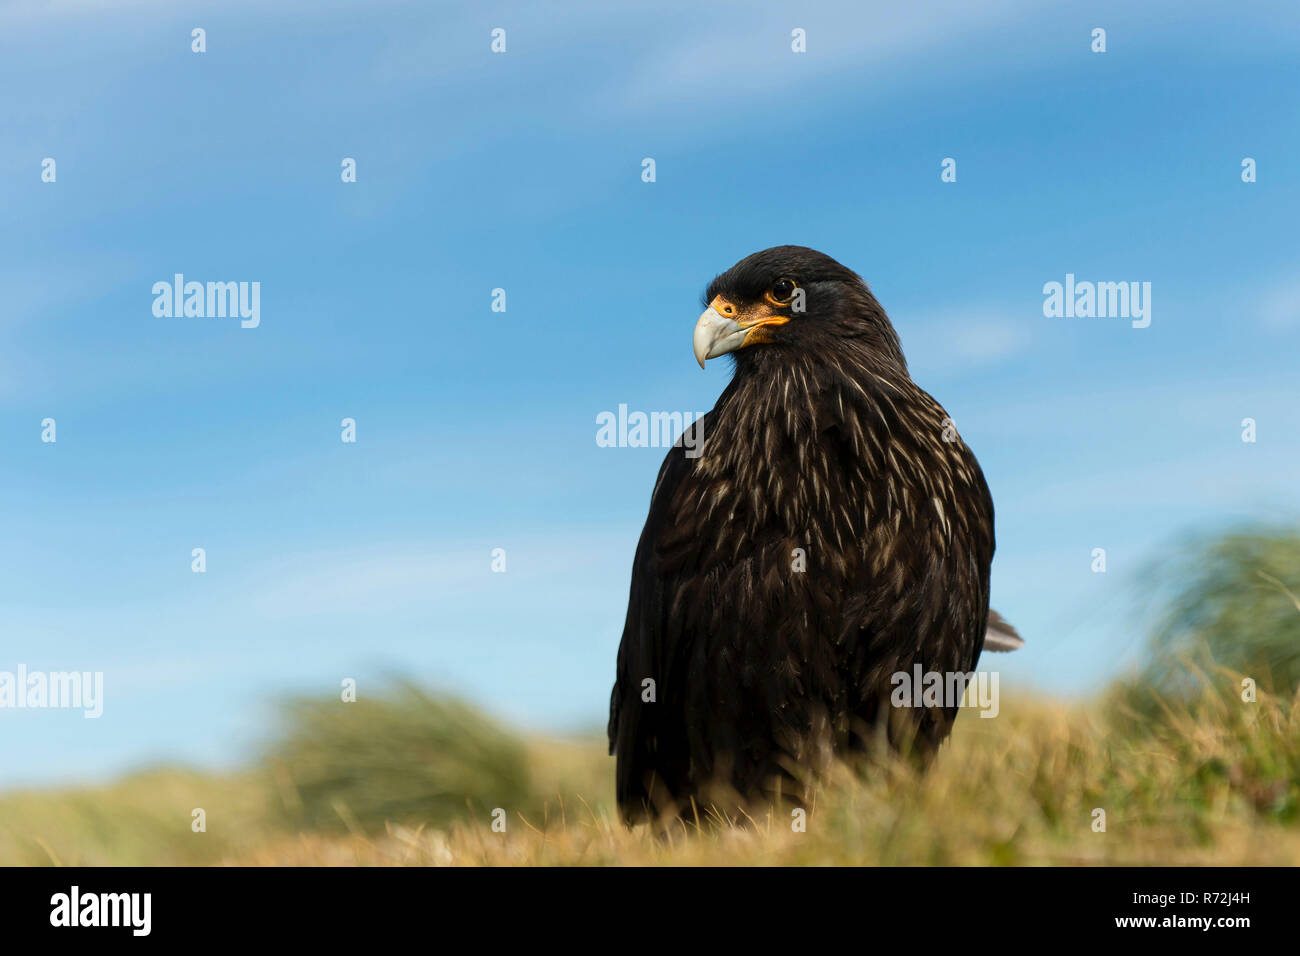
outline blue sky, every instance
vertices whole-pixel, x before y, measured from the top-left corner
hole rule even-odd
[[[479,4],[195,3],[0,2],[0,496],[0,669],[104,670],[105,714],[0,711],[0,785],[102,777],[162,759],[226,766],[252,753],[285,693],[333,694],[349,675],[366,691],[396,672],[464,694],[525,728],[556,732],[602,725],[633,555],[662,449],[597,447],[595,417],[608,409],[707,411],[730,374],[725,361],[700,372],[689,349],[701,288],[741,256],[776,243],[810,244],[862,273],[895,321],[916,380],[944,404],[981,460],[998,507],[994,603],[1029,639],[1026,650],[997,661],[1005,686],[1084,694],[1132,663],[1143,634],[1131,612],[1146,562],[1185,531],[1296,515],[1300,409],[1300,14],[1294,4],[830,3]],[[179,272],[192,279],[261,282],[261,323],[153,316],[151,286]],[[1044,318],[1042,286],[1065,278],[1152,283],[1152,321]],[[208,572],[190,573],[191,548],[207,549]],[[1090,572],[1092,548],[1107,548],[1108,573]],[[490,550],[506,548],[508,572],[491,574]],[[507,29],[507,53],[489,52],[492,28]],[[358,182],[340,182],[342,158],[357,159]],[[1107,29],[1107,53],[1090,52],[1092,28]],[[342,418],[356,418],[358,442],[340,442]],[[207,53],[190,52],[192,28],[207,30]],[[1242,418],[1257,419],[1258,442],[1241,442]],[[944,157],[957,159],[957,182],[939,181]],[[1258,182],[1241,182],[1242,158],[1257,160]],[[793,28],[807,30],[807,53],[790,52]],[[57,443],[40,442],[45,417],[57,419]],[[57,182],[41,182],[43,158],[57,160]],[[507,312],[489,310],[496,287],[507,289]],[[641,181],[642,158],[655,158],[657,181]]]

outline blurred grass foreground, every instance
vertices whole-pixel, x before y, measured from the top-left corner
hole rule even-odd
[[[510,730],[463,703],[399,684],[380,698],[353,703],[296,701],[285,709],[285,729],[264,759],[240,774],[218,776],[171,769],[133,775],[106,787],[0,794],[0,864],[504,865],[625,864],[1300,864],[1300,537],[1291,529],[1257,529],[1190,544],[1164,592],[1144,670],[1086,702],[1063,704],[1003,690],[1000,716],[992,721],[963,713],[951,741],[925,774],[900,759],[879,761],[868,774],[840,773],[820,783],[800,831],[784,810],[736,827],[679,828],[664,839],[619,824],[612,802],[612,764],[601,739],[539,739]],[[1030,649],[1050,653],[1050,635],[1031,636]],[[195,833],[194,810],[202,808],[206,828]]]

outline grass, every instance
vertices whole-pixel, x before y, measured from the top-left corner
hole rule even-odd
[[[806,831],[796,832],[787,811],[763,815],[740,826],[677,827],[664,839],[617,823],[612,805],[612,763],[599,739],[558,740],[521,737],[462,704],[401,687],[374,704],[293,704],[281,743],[259,766],[230,777],[160,769],[98,788],[0,795],[0,864],[500,865],[1107,864],[1300,864],[1300,708],[1289,694],[1241,701],[1239,675],[1218,670],[1195,672],[1197,692],[1177,699],[1153,700],[1145,685],[1124,684],[1091,701],[1069,704],[1005,693],[996,720],[963,713],[951,741],[925,774],[901,760],[883,761],[864,776],[843,770],[821,784],[807,808]],[[207,832],[191,831],[192,809],[205,809]],[[492,810],[505,809],[506,832],[492,831]],[[1105,832],[1094,831],[1094,810],[1105,811]]]
[[[1160,561],[1150,563],[1142,577],[1156,611],[1142,682],[1164,693],[1179,693],[1188,678],[1193,684],[1200,679],[1195,668],[1186,667],[1187,659],[1212,661],[1251,676],[1263,688],[1285,692],[1300,686],[1300,527],[1286,524],[1273,526],[1252,526],[1222,533],[1190,537]]]

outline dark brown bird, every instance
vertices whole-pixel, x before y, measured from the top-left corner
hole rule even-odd
[[[970,673],[986,643],[990,565],[994,550],[993,503],[979,466],[942,407],[911,380],[895,329],[861,277],[826,255],[800,246],[780,246],[747,257],[710,282],[693,339],[697,360],[732,354],[735,374],[713,409],[696,424],[693,440],[671,448],[659,473],[635,558],[608,728],[619,805],[628,822],[663,813],[686,812],[719,782],[744,799],[787,787],[793,770],[854,752],[874,733],[931,753],[949,733],[958,707],[891,708],[892,675],[902,672]],[[1013,629],[996,617],[989,648],[1012,649],[1021,642]]]

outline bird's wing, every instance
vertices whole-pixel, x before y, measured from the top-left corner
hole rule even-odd
[[[659,695],[682,663],[680,627],[670,626],[670,613],[677,580],[688,571],[678,559],[691,553],[695,545],[694,530],[680,527],[673,509],[680,485],[689,478],[692,462],[680,441],[667,454],[656,481],[647,519],[634,557],[626,621],[618,653],[616,680],[612,690],[608,731],[610,753],[617,756],[616,789],[618,803],[630,817],[642,805],[654,802],[646,784],[652,773],[672,777],[677,766],[685,773],[684,734],[668,724],[680,719],[680,713],[660,698],[646,702],[646,678],[655,681],[654,692]],[[710,412],[694,424],[698,435],[708,435]],[[681,753],[670,752],[674,746],[682,749]]]
[[[1025,642],[1014,628],[995,610],[989,609],[983,650],[995,652],[1008,652],[1016,650],[1024,646]]]

